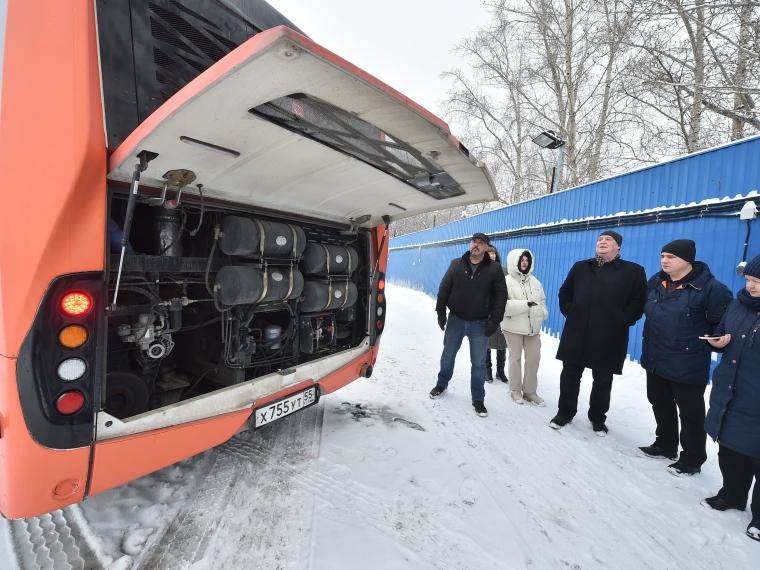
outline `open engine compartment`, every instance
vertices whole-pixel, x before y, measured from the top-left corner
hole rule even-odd
[[[137,201],[119,278],[121,227],[127,207],[127,193],[113,188],[109,197],[110,253],[108,289],[106,376],[102,407],[109,415],[124,419],[279,371],[283,375],[299,364],[356,347],[366,338],[371,265],[370,234],[359,228],[333,227],[316,222],[209,204],[186,195],[180,201],[140,195]]]

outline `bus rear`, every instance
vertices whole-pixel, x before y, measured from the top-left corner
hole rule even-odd
[[[0,158],[4,180],[0,194],[0,512],[11,518],[42,514],[111,488],[217,445],[241,430],[257,429],[316,403],[322,396],[372,372],[384,328],[387,228],[391,220],[436,209],[494,199],[495,189],[486,169],[449,132],[446,124],[386,85],[305,37],[263,1],[156,0],[151,3],[7,0],[0,108]]]

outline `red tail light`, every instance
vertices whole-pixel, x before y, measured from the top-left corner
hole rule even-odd
[[[56,407],[59,413],[63,415],[71,415],[77,413],[84,407],[85,401],[85,397],[81,392],[75,391],[69,391],[59,396],[56,402]]]
[[[386,314],[386,299],[384,293],[386,282],[384,273],[378,272],[373,290],[374,297],[371,317],[374,321],[375,327],[371,327],[370,332],[371,345],[373,346],[384,330]]]
[[[61,299],[60,306],[61,309],[66,315],[74,317],[80,316],[88,312],[92,306],[92,302],[90,296],[82,292],[70,292]]]

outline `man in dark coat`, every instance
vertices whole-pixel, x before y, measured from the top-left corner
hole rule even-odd
[[[696,246],[693,240],[679,239],[664,245],[661,254],[661,270],[648,281],[641,365],[647,372],[647,396],[651,404],[657,425],[655,442],[649,446],[639,448],[646,456],[670,458],[677,461],[669,466],[670,473],[680,476],[697,475],[706,459],[705,405],[704,394],[708,383],[712,349],[701,337],[709,335],[721,320],[733,296],[728,288],[714,277],[705,263],[696,261]],[[680,439],[682,451],[678,458],[679,428],[679,414],[681,424]]]
[[[593,380],[588,417],[597,436],[605,436],[608,430],[605,423],[610,401],[611,388],[614,374],[621,374],[627,351],[629,330],[642,316],[646,293],[646,277],[644,267],[621,259],[619,254],[623,239],[617,232],[609,230],[602,233],[597,240],[595,258],[575,262],[559,292],[559,307],[566,320],[556,358],[563,361],[563,369],[560,378],[560,394],[558,412],[549,424],[553,429],[560,429],[572,420],[576,414],[581,378],[585,367],[592,370]]]
[[[464,337],[468,337],[470,348],[471,372],[471,395],[475,412],[482,417],[488,416],[484,405],[486,370],[485,362],[490,336],[499,329],[504,314],[507,298],[507,290],[502,268],[486,254],[490,239],[484,233],[474,233],[468,253],[452,261],[440,284],[436,307],[439,325],[444,331],[444,346],[437,383],[430,393],[430,398],[437,398],[445,391],[453,374],[455,359]],[[446,312],[447,306],[449,310],[448,321]]]

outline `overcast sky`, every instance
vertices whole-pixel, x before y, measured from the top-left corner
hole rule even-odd
[[[439,78],[441,71],[461,65],[450,52],[452,47],[480,26],[487,23],[487,12],[479,0],[382,0],[378,3],[364,0],[266,0],[299,27],[315,41],[385,82],[430,111],[438,113],[438,101],[444,98],[447,82]]]

